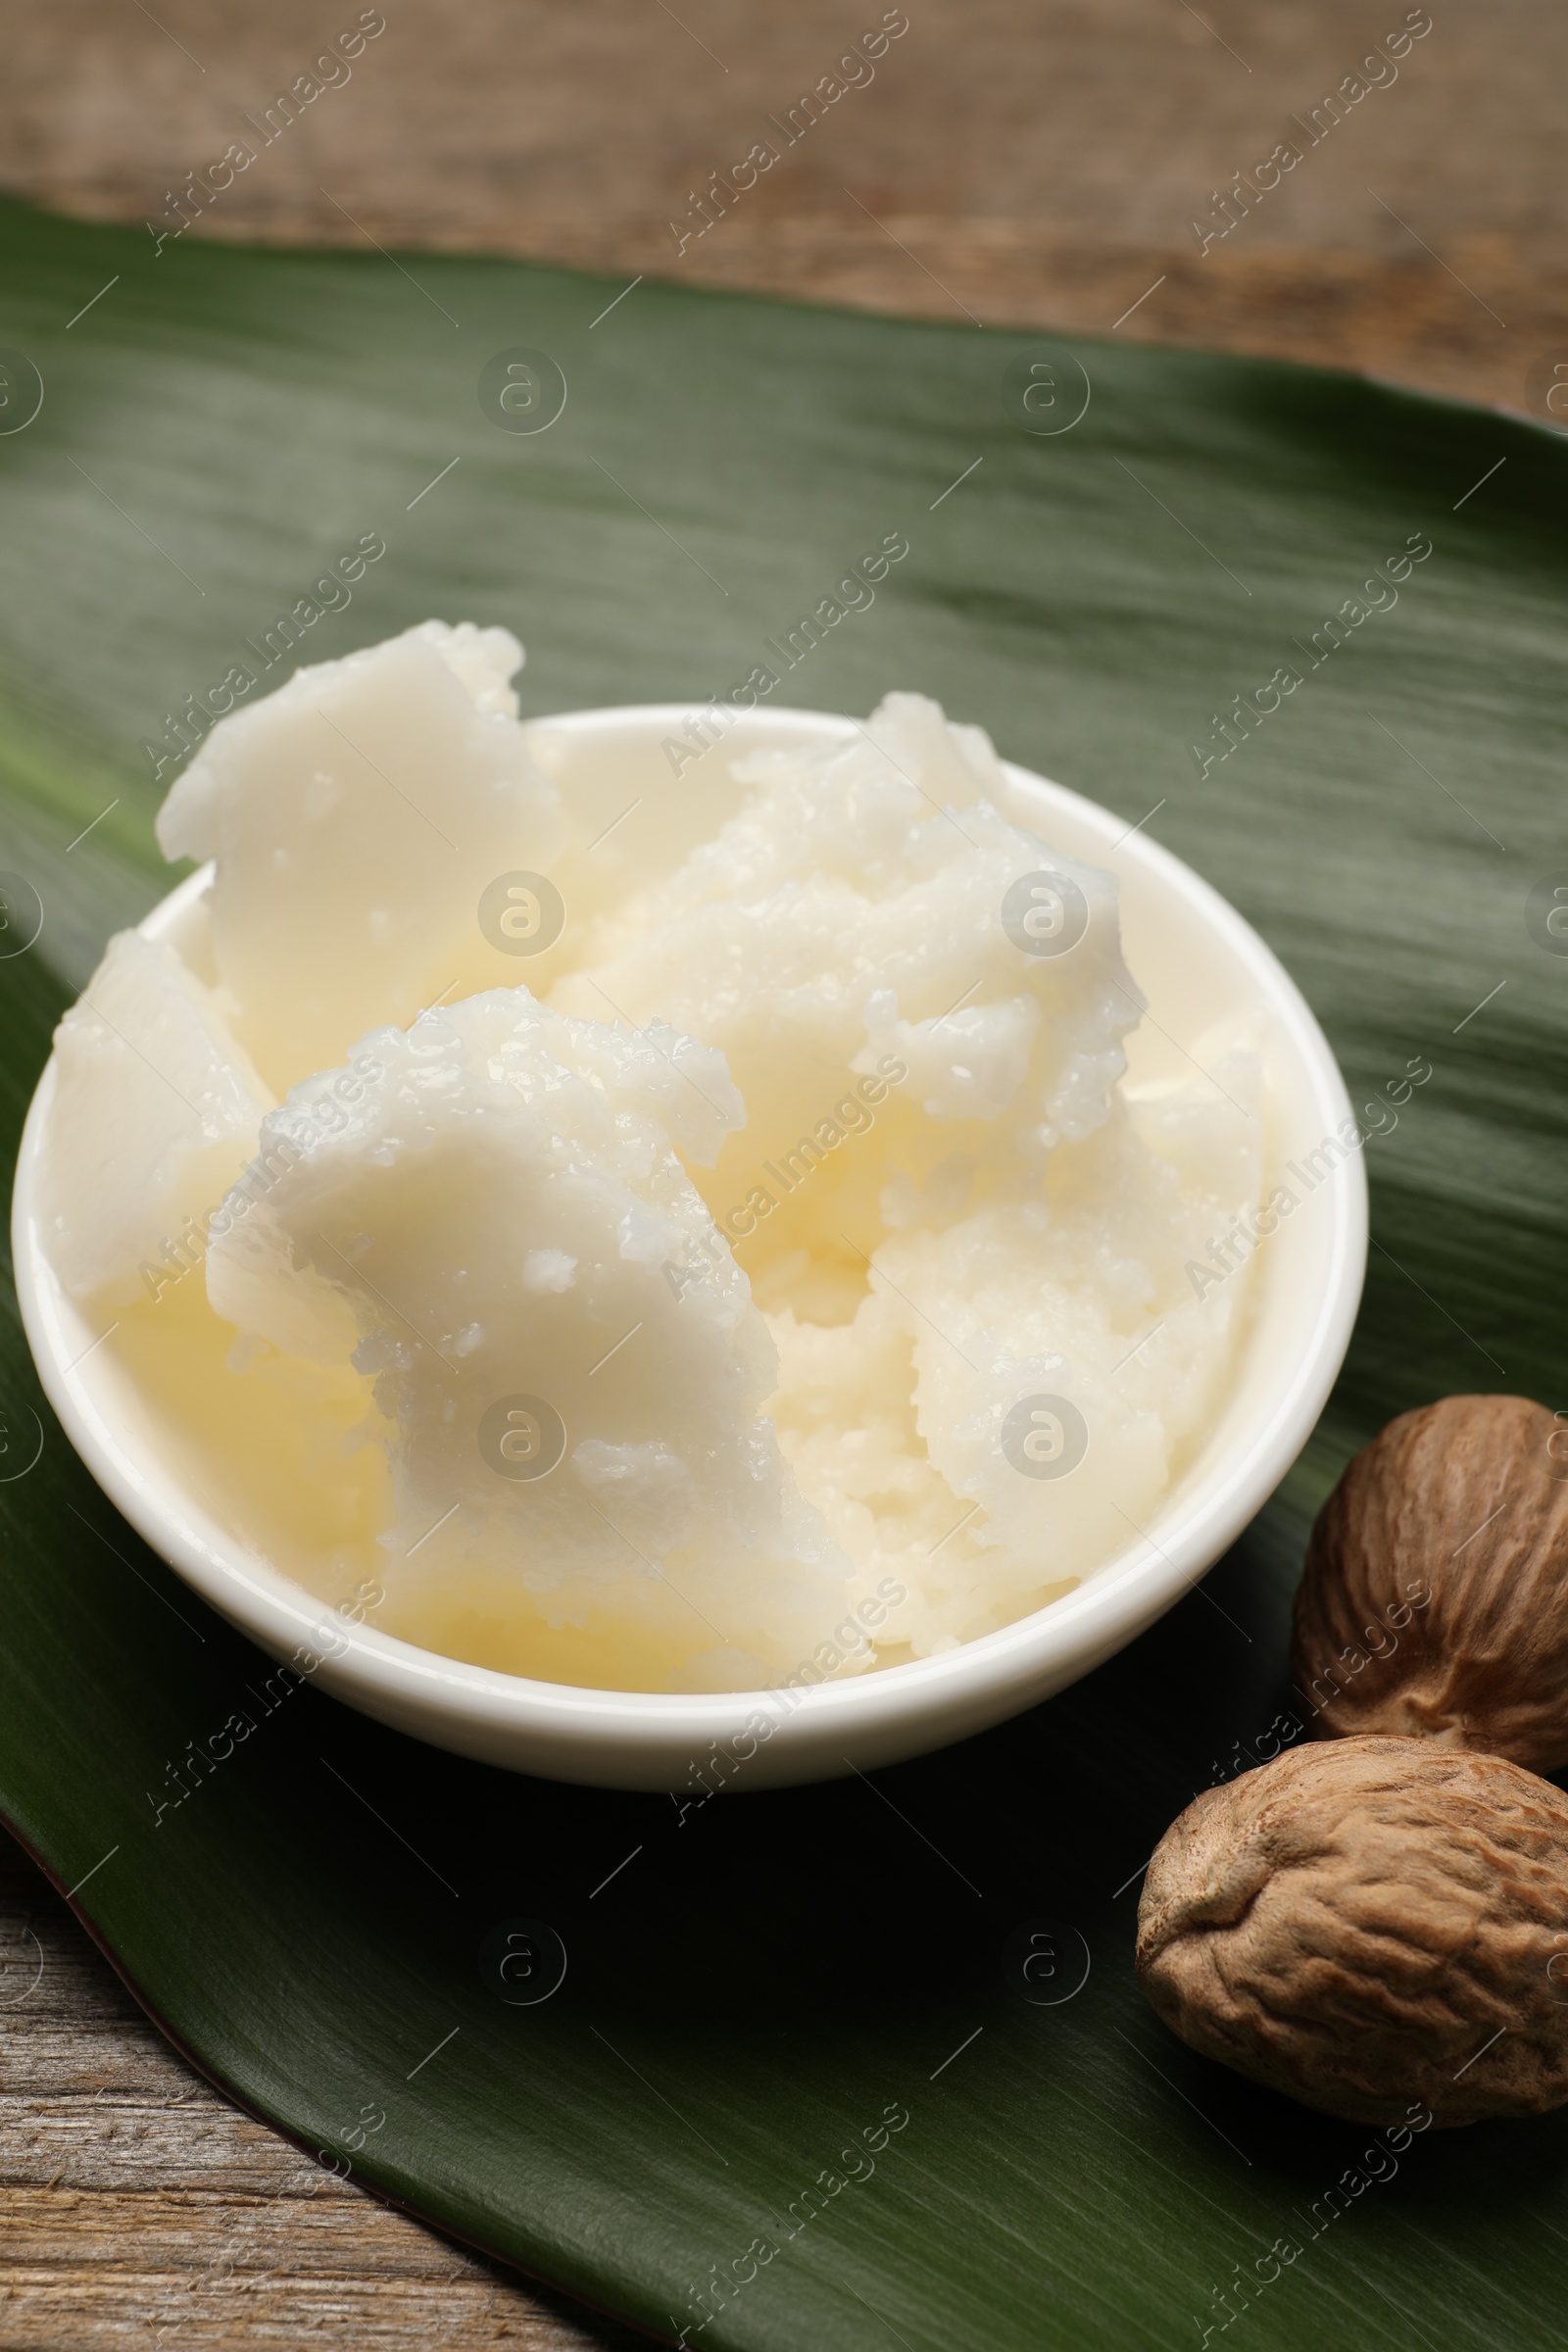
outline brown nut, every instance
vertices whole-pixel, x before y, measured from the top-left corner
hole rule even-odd
[[[1403,2124],[1420,2101],[1440,2126],[1546,2111],[1568,2100],[1568,1795],[1506,1761],[1419,1740],[1372,1738],[1302,1746],[1200,1796],[1165,1834],[1149,1870],[1139,1915],[1137,1970],[1155,2011],[1191,2047],[1310,2106],[1362,2123]]]
[[[1322,1735],[1424,1736],[1499,1754],[1536,1772],[1568,1765],[1568,1429],[1543,1406],[1518,1396],[1453,1396],[1395,1420],[1351,1461],[1315,1523],[1296,1610],[1292,1675]]]

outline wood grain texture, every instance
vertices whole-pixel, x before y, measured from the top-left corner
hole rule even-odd
[[[29,1857],[0,1832],[0,2352],[55,2347],[285,2345],[340,2337],[367,2348],[417,2345],[432,2352],[589,2352],[646,2340],[514,2283],[508,2275],[323,2170],[270,2130],[233,2109],[160,2036]]]
[[[171,195],[240,138],[256,159],[201,211],[196,235],[488,250],[950,319],[957,317],[1330,363],[1542,414],[1552,358],[1568,354],[1568,283],[1556,222],[1556,96],[1568,66],[1568,19],[1545,0],[1476,0],[1432,12],[1432,28],[1361,97],[1313,116],[1406,17],[1397,0],[1220,1],[1198,12],[1178,0],[1068,0],[1046,11],[1008,0],[911,0],[908,27],[862,81],[791,141],[788,112],[883,11],[819,0],[764,12],[738,0],[691,0],[676,13],[647,0],[480,0],[454,12],[434,0],[405,0],[340,81],[272,134],[265,113],[357,12],[324,0],[286,0],[245,17],[179,0],[151,13],[106,0],[60,0],[45,13],[6,0],[0,175],[9,186],[74,213],[172,225]],[[778,162],[702,236],[691,201],[763,139]],[[1301,155],[1273,192],[1257,193],[1253,171],[1285,140]],[[1241,173],[1254,185],[1228,234],[1212,200]]]

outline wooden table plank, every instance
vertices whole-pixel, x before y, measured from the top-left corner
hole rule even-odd
[[[935,317],[1031,324],[1338,363],[1474,398],[1540,407],[1542,363],[1568,347],[1568,278],[1559,229],[1557,95],[1568,78],[1568,14],[1547,0],[1475,0],[1409,10],[1402,0],[1208,0],[1197,11],[1181,0],[909,0],[906,32],[848,71],[861,80],[794,136],[789,112],[846,55],[846,35],[883,19],[882,1],[795,0],[788,10],[760,10],[749,0],[576,0],[399,1],[380,33],[294,122],[269,132],[267,111],[356,12],[318,0],[272,0],[267,11],[220,12],[207,0],[163,0],[154,15],[114,0],[3,1],[0,177],[70,212],[172,225],[172,196],[238,138],[255,157],[208,205],[191,234],[494,250]],[[779,157],[700,237],[691,202],[760,141]],[[1260,193],[1256,169],[1285,141],[1301,159]],[[1432,29],[1366,70],[1411,14]],[[1227,233],[1215,201],[1241,175],[1243,206]]]
[[[164,2042],[53,1889],[15,1844],[0,1835],[0,2352],[133,2346],[293,2345],[341,2332],[358,2347],[420,2346],[450,2352],[593,2352],[647,2340],[574,2311],[326,2173],[265,2127],[235,2111]]]

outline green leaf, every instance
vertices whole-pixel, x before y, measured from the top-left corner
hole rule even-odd
[[[432,614],[507,622],[528,643],[527,710],[693,697],[729,686],[890,532],[910,552],[788,677],[779,699],[857,711],[894,683],[929,690],[1017,757],[1151,827],[1260,925],[1315,1004],[1361,1102],[1424,1059],[1434,1072],[1369,1152],[1377,1246],[1357,1339],[1326,1421],[1285,1489],[1202,1590],[1075,1690],[986,1738],[868,1781],[677,1805],[514,1779],[418,1747],[272,1674],[122,1525],[62,1440],[7,1318],[3,1462],[42,1456],[0,1488],[0,1791],[5,1809],[167,2029],[236,2097],[384,2194],[649,2328],[710,2346],[979,2352],[1084,2346],[1191,2347],[1235,2313],[1252,2346],[1539,2346],[1557,2327],[1568,2126],[1559,2120],[1420,2138],[1343,2207],[1323,2198],[1375,2142],[1207,2068],[1156,2025],[1130,1970],[1138,1870],[1175,1811],[1302,1707],[1284,1683],[1288,1606],[1309,1516],[1349,1449],[1394,1411],[1451,1390],[1507,1388],[1563,1400],[1564,959],[1526,928],[1528,890],[1561,863],[1565,450],[1526,424],[1333,374],[1115,345],[1078,347],[1094,397],[1072,430],[1031,434],[1003,377],[1040,339],[853,317],[641,283],[604,317],[615,285],[499,262],[249,252],[60,222],[6,206],[6,341],[42,369],[43,411],[0,445],[6,634],[0,664],[0,863],[31,881],[46,908],[38,947],[0,963],[0,1106],[11,1151],[52,1023],[113,928],[167,886],[151,838],[160,738],[365,533],[387,549],[299,649],[322,660]],[[485,363],[519,346],[545,351],[567,379],[565,412],[537,435],[499,429],[477,395]],[[1089,1981],[1055,2006],[1025,2001],[1003,1971],[1009,1936],[1047,1918],[1086,1939]],[[480,1967],[488,1936],[521,1919],[555,1930],[569,1965],[551,1999],[511,2006]],[[1301,681],[1224,757],[1214,718],[1292,666]],[[1359,596],[1382,605],[1314,659],[1314,631]],[[1432,552],[1384,594],[1373,567],[1427,538]],[[256,1728],[219,1761],[189,1762],[236,1713]]]

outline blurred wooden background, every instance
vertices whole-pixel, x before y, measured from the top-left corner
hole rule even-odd
[[[47,8],[0,8],[0,184],[73,214],[172,224],[172,197],[242,140],[256,159],[208,204],[194,233],[268,240],[477,248],[935,318],[1046,326],[1332,363],[1547,416],[1553,361],[1568,358],[1568,282],[1556,174],[1568,15],[1541,0],[1441,0],[1413,9],[1386,0],[907,0],[886,13],[903,30],[792,146],[775,124],[885,13],[803,0],[776,12],[731,0],[385,0],[382,8],[281,0],[254,13],[226,0],[56,0]],[[27,1860],[0,1839],[0,2348],[298,2344],[347,2330],[359,2346],[526,2347],[532,2352],[630,2343],[621,2331],[541,2297],[338,2181],[226,2105],[167,2049]],[[682,251],[670,221],[695,230],[694,201],[763,139],[782,152],[763,178]],[[385,23],[286,127],[267,133],[266,111],[358,23]],[[1301,160],[1260,196],[1256,169],[1285,141]],[[1403,27],[1431,24],[1397,56]]]
[[[1533,370],[1568,339],[1568,281],[1559,232],[1557,123],[1568,59],[1568,16],[1545,0],[911,0],[887,12],[909,26],[710,233],[679,255],[669,223],[770,128],[884,14],[882,1],[798,0],[786,11],[730,0],[386,0],[385,26],[269,147],[249,125],[362,14],[355,0],[279,0],[252,13],[227,0],[54,0],[46,11],[6,0],[0,179],[47,204],[99,218],[170,220],[165,198],[241,138],[257,158],[211,206],[199,232],[227,237],[482,248],[897,311],[1213,346],[1351,367],[1477,399],[1530,407]],[[1242,173],[1246,217],[1204,250],[1191,222],[1224,223],[1213,203]],[[1274,191],[1249,197],[1245,184],[1284,141],[1302,155]],[[1408,19],[1432,27],[1391,60]]]

